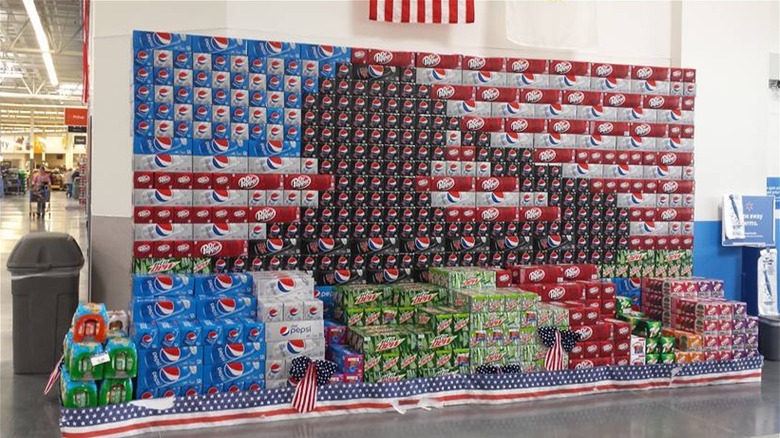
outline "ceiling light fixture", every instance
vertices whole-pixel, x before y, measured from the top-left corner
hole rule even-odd
[[[52,57],[47,37],[45,33],[37,10],[35,5],[34,0],[23,0],[24,5],[34,30],[48,75],[50,84],[53,86],[57,86],[59,82],[54,66]]]

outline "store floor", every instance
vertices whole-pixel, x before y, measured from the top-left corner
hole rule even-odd
[[[447,437],[606,437],[690,438],[697,437],[780,437],[780,362],[766,362],[764,366],[762,383],[620,393],[496,406],[464,407],[410,411],[405,414],[363,414],[354,416],[248,425],[239,427],[144,435],[144,437],[172,437],[204,438],[219,435],[227,437],[332,438]],[[51,218],[42,223],[28,218],[26,201],[20,197],[0,198],[0,260],[2,276],[0,283],[0,438],[58,437],[58,408],[56,390],[48,396],[41,395],[47,375],[25,376],[14,375],[12,370],[10,277],[4,270],[8,255],[17,239],[28,232],[42,229],[72,233],[86,251],[85,213],[61,193],[54,193]],[[86,275],[82,273],[82,299],[86,290]]]

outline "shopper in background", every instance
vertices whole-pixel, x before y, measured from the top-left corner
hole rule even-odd
[[[73,182],[73,170],[71,169],[67,169],[64,174],[64,184],[66,193],[66,197],[71,197],[71,189]]]
[[[42,164],[39,168],[37,173],[33,176],[32,183],[32,189],[31,200],[37,201],[37,216],[42,217],[45,212],[47,192],[51,184],[51,178],[43,165]]]

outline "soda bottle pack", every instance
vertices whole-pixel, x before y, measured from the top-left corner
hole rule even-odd
[[[690,69],[551,60],[420,53],[137,31],[134,35],[135,272],[179,272],[192,273],[297,270],[312,272],[318,285],[361,283],[381,284],[426,280],[428,266],[497,266],[569,263],[598,264],[602,277],[689,276],[693,241],[695,71]]]
[[[128,318],[125,312],[111,312],[111,320],[115,323],[109,324],[109,314],[103,304],[91,303],[80,303],[72,319],[72,325],[63,342],[60,389],[62,405],[67,408],[81,408],[123,403],[133,399],[133,384],[131,379],[136,377],[138,366],[138,355],[134,344],[123,329]]]

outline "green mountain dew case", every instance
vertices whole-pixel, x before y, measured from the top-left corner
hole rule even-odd
[[[347,337],[348,343],[353,349],[364,354],[407,351],[414,352],[417,348],[417,335],[401,328],[403,326],[373,326],[369,327],[350,327]]]
[[[398,320],[399,308],[394,306],[383,306],[381,309],[382,312],[381,325],[394,325],[398,324]]]
[[[397,351],[392,353],[372,354],[366,355],[364,359],[364,374],[363,378],[365,382],[372,383],[380,383],[398,381],[406,379],[406,375],[401,368],[401,356]],[[412,378],[416,377],[416,369],[411,369],[406,372],[412,374]]]
[[[213,258],[195,258],[191,259],[192,261],[192,274],[212,274],[212,268]]]
[[[364,309],[364,313],[363,322],[364,326],[375,326],[382,325],[382,320],[383,313],[381,307],[369,307]]]
[[[64,408],[75,408],[96,407],[98,404],[98,397],[97,386],[94,381],[83,381],[73,380],[71,375],[66,368],[61,369],[60,384],[61,401]]]
[[[521,312],[536,311],[536,303],[540,302],[540,297],[537,293],[530,292],[517,288],[498,288],[494,290],[494,293],[504,296],[504,311],[510,312],[513,311]]]
[[[129,378],[119,378],[121,379],[108,378],[100,382],[100,385],[98,399],[98,405],[103,406],[128,402],[132,400],[133,396],[133,391],[132,380]]]
[[[503,311],[504,300],[502,295],[499,295],[489,289],[452,289],[451,296],[452,306],[462,312],[473,314],[488,312],[499,312]]]
[[[360,285],[350,284],[351,285],[336,286],[335,291],[336,295],[335,302],[336,305],[346,309],[357,307],[380,307],[384,305],[389,305],[393,304],[390,299],[386,287],[379,285],[370,285],[364,284]]]
[[[416,366],[419,377],[427,377],[433,375],[433,372],[436,368],[436,351],[420,351],[417,355],[417,362]]]
[[[563,326],[568,326],[569,320],[569,310],[561,306],[557,306],[547,303],[537,303],[537,324],[539,327],[550,326],[562,327]]]
[[[436,285],[428,283],[404,283],[391,286],[389,291],[394,305],[406,307],[410,306],[414,307],[423,306],[429,306],[439,304],[446,303],[448,296],[446,289]]]
[[[456,338],[453,344],[453,348],[458,349],[465,349],[469,348],[470,314],[465,312],[461,312],[455,308],[442,306],[439,309],[450,314],[452,319],[451,332]]]
[[[103,378],[129,378],[136,377],[137,373],[137,351],[134,342],[126,337],[116,337],[108,339],[105,349],[109,356],[109,362],[105,363]]]
[[[453,323],[452,313],[445,311],[440,308],[424,307],[417,309],[415,320],[416,325],[425,327],[435,334],[451,334]]]
[[[397,316],[397,323],[400,325],[405,325],[414,324],[414,319],[416,312],[416,308],[409,306],[399,306]]]
[[[450,289],[468,289],[495,288],[496,282],[496,275],[495,271],[472,267],[438,267],[434,268],[429,268],[432,283]]]
[[[417,368],[418,358],[419,354],[415,352],[404,352],[399,354],[400,358],[399,365],[399,371],[404,375],[406,379],[410,379],[418,377]]]
[[[174,274],[188,274],[193,273],[194,262],[192,258],[133,258],[133,274],[161,274],[165,273]],[[207,269],[205,273],[210,273]]]
[[[508,364],[507,357],[507,351],[502,347],[479,347],[470,349],[470,364],[471,372],[474,373],[479,365],[489,365],[502,366]]]

